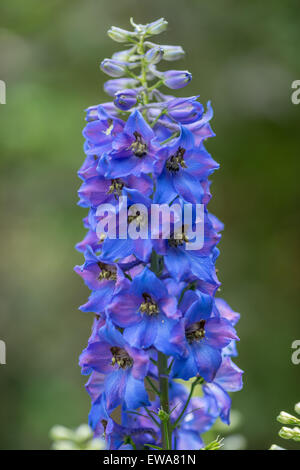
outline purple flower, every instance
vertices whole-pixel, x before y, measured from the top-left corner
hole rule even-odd
[[[79,189],[78,194],[80,199],[79,204],[85,207],[95,207],[107,203],[116,204],[121,196],[124,196],[126,188],[131,188],[133,187],[142,194],[146,196],[151,196],[153,189],[153,182],[149,176],[145,175],[138,177],[130,175],[121,178],[107,179],[99,174],[97,167],[95,171],[96,174],[90,178],[86,179]],[[99,170],[103,169],[102,162]],[[89,167],[89,173],[91,173],[91,167]]]
[[[179,194],[185,201],[197,204],[202,202],[205,192],[199,181],[206,179],[212,172],[216,170],[219,166],[204,148],[195,148],[192,134],[186,127],[181,127],[181,133],[179,137],[168,146],[164,146],[157,154],[158,160],[155,166],[156,173],[161,173],[157,180],[157,188],[155,196],[155,202],[170,202]]]
[[[135,409],[141,406],[148,406],[149,404],[147,393],[144,387],[144,379],[147,374],[149,366],[149,358],[147,353],[131,347],[127,343],[120,332],[107,321],[106,326],[100,329],[98,341],[90,343],[81,355],[79,363],[82,368],[82,374],[88,375],[95,371],[98,375],[92,377],[95,381],[97,378],[97,387],[105,394],[106,402],[106,409],[110,411],[116,408],[118,405],[123,404],[128,408]],[[103,374],[103,381],[99,380],[101,377],[99,374]],[[90,387],[96,384],[89,382]]]
[[[208,431],[218,417],[228,423],[231,403],[228,393],[242,388],[242,372],[230,359],[237,354],[236,347],[237,335],[234,327],[240,317],[224,300],[214,297],[220,285],[216,275],[215,263],[219,255],[218,244],[224,225],[206,209],[211,197],[209,176],[219,167],[204,147],[204,141],[214,135],[210,125],[213,112],[209,102],[206,113],[197,96],[179,98],[160,92],[161,85],[174,89],[182,88],[191,81],[191,73],[179,70],[159,71],[155,65],[162,59],[174,60],[183,56],[184,52],[180,46],[158,46],[148,38],[166,29],[167,22],[163,18],[146,25],[136,24],[130,19],[134,32],[112,27],[108,34],[117,42],[128,41],[128,48],[117,52],[101,63],[101,69],[115,78],[106,82],[104,89],[114,100],[86,109],[86,125],[83,132],[85,159],[78,173],[82,181],[78,194],[80,206],[88,209],[88,215],[82,220],[88,234],[75,246],[85,256],[84,265],[74,267],[91,291],[88,301],[79,309],[95,314],[91,333],[87,347],[80,356],[81,373],[90,376],[86,387],[92,401],[89,422],[96,436],[104,435],[108,449],[132,450],[158,446],[164,449],[200,449],[204,447],[202,434]],[[188,380],[195,377],[190,394],[176,379]],[[111,414],[117,408],[119,417],[117,424]],[[199,396],[191,397],[195,387],[199,387]]]
[[[191,123],[187,125],[188,129],[193,133],[195,144],[196,146],[200,146],[201,143],[208,138],[215,136],[215,134],[212,129],[209,123],[213,116],[213,110],[209,101],[207,104],[207,112],[203,114],[202,118]]]
[[[102,254],[103,258],[111,261],[123,259],[130,255],[134,255],[143,262],[148,262],[150,258],[153,246],[150,233],[151,228],[148,223],[151,203],[151,199],[145,196],[135,189],[130,189],[124,188],[123,193],[128,199],[123,201],[110,216],[114,222],[117,214],[117,221],[116,226],[117,238],[111,238],[107,237],[104,242],[102,248]],[[138,205],[142,203],[143,211]],[[133,232],[135,232],[135,238],[133,238]],[[143,212],[146,207],[147,213]],[[131,235],[127,234],[130,230]],[[123,218],[121,214],[125,214]]]
[[[185,87],[192,79],[192,75],[191,73],[187,71],[175,70],[171,70],[166,72],[163,74],[163,81],[166,86],[172,89],[177,89]]]
[[[243,371],[234,364],[229,357],[224,357],[221,366],[217,372],[214,380],[212,383],[208,383],[204,385],[203,389],[205,396],[209,396],[215,399],[219,411],[220,417],[228,426],[230,423],[229,414],[230,416],[231,399],[227,392],[233,392],[241,390],[243,385],[242,379]]]
[[[93,312],[99,314],[103,312],[106,306],[110,301],[114,293],[117,292],[125,278],[123,273],[119,266],[114,263],[110,263],[102,259],[101,256],[97,256],[88,245],[85,255],[85,262],[81,267],[77,266],[74,268],[75,272],[81,276],[88,287],[93,291],[87,303],[79,308],[84,312]]]
[[[154,166],[156,159],[156,150],[152,142],[155,136],[153,131],[141,115],[139,111],[135,110],[129,117],[126,123],[123,131],[116,136],[113,142],[113,149],[109,154],[109,167],[104,177],[111,178],[116,178],[125,176],[132,174],[139,177],[142,173],[148,174],[153,172]]]
[[[230,322],[224,318],[220,317],[207,317],[208,311],[204,308],[202,299],[195,301],[187,310],[184,314],[182,321],[175,326],[171,336],[170,341],[185,349],[183,358],[175,358],[172,374],[174,378],[180,378],[186,380],[196,376],[202,376],[207,382],[212,382],[222,362],[222,349],[228,345],[233,339],[237,340],[238,338],[234,329]]]
[[[112,141],[119,133],[123,131],[124,122],[110,114],[102,106],[97,107],[97,119],[89,122],[86,126],[83,131],[83,135],[87,141],[85,147],[85,151],[88,156],[102,155],[103,152],[111,150]],[[82,173],[83,169],[82,167],[81,171]]]
[[[146,267],[142,273],[136,276],[131,283],[129,280],[118,293],[113,298],[107,310],[108,315],[114,323],[120,327],[125,328],[123,336],[130,345],[139,348],[147,348],[154,346],[159,350],[167,354],[172,354],[172,349],[166,340],[181,314],[178,310],[176,298],[169,295],[166,287],[162,281],[158,279],[156,275]]]

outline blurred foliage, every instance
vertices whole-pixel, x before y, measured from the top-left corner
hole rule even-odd
[[[0,448],[49,448],[48,431],[57,421],[73,427],[87,419],[89,401],[77,363],[77,357],[86,343],[92,320],[77,310],[78,305],[84,303],[88,293],[82,282],[72,271],[73,265],[82,263],[82,257],[72,247],[85,235],[80,220],[86,213],[76,205],[79,182],[75,174],[83,159],[81,130],[84,124],[84,108],[107,99],[101,89],[105,78],[98,68],[100,60],[111,55],[117,47],[105,34],[111,24],[127,28],[130,15],[138,22],[145,23],[163,16],[169,20],[169,31],[164,35],[166,43],[182,45],[187,52],[186,59],[177,66],[193,72],[193,82],[180,95],[201,94],[201,101],[212,100],[215,112],[213,124],[217,137],[208,142],[207,147],[222,168],[214,177],[212,209],[226,224],[218,266],[223,284],[222,296],[243,315],[238,328],[240,338],[238,365],[246,371],[244,391],[234,394],[234,408],[242,412],[244,420],[241,431],[250,448],[268,448],[276,436],[277,429],[272,428],[273,417],[283,403],[292,404],[298,399],[300,366],[291,364],[291,342],[300,337],[300,325],[297,296],[299,281],[298,209],[299,187],[299,128],[300,106],[291,105],[291,81],[300,78],[299,42],[299,1],[191,0],[176,3],[171,0],[127,0],[107,2],[103,0],[0,0],[0,78],[7,83],[7,105],[0,105],[1,191],[0,338],[7,342],[7,365],[0,367]]]

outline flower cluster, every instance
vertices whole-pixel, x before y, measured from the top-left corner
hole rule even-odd
[[[198,449],[204,446],[200,435],[208,430],[218,417],[228,424],[231,402],[228,392],[240,390],[242,386],[242,372],[231,360],[236,354],[235,342],[238,338],[234,327],[239,317],[224,300],[214,297],[220,285],[216,275],[215,263],[219,253],[217,246],[223,224],[206,209],[211,196],[208,177],[219,167],[204,147],[204,141],[214,135],[210,125],[213,110],[208,102],[206,112],[196,96],[179,98],[160,92],[161,85],[174,90],[186,86],[193,76],[187,71],[177,70],[159,71],[157,65],[161,60],[172,61],[182,57],[185,51],[179,46],[158,45],[148,39],[165,30],[168,22],[162,19],[146,25],[137,25],[131,20],[134,32],[113,27],[107,32],[112,39],[130,46],[101,63],[101,69],[113,78],[106,82],[104,88],[113,100],[87,109],[84,147],[86,158],[78,173],[82,181],[79,191],[79,205],[90,210],[83,222],[88,232],[76,248],[85,255],[85,263],[74,268],[92,292],[87,302],[79,309],[95,314],[91,337],[80,358],[82,373],[90,376],[86,387],[93,403],[88,422],[97,436],[105,434],[108,449],[143,449],[147,447],[167,449]],[[118,225],[116,239],[97,235],[99,205],[110,203],[118,213],[120,196],[126,196],[128,231],[132,224],[142,227],[144,222],[139,209],[141,203],[150,211],[151,204],[164,204],[172,210],[174,204],[204,205],[204,240],[202,248],[191,251],[186,249],[188,228],[184,226],[180,232],[173,216],[169,238],[161,238],[162,224],[155,227],[157,237],[121,237],[122,227]],[[179,383],[178,378],[187,381],[193,379],[190,389]],[[194,214],[192,226],[200,222]]]

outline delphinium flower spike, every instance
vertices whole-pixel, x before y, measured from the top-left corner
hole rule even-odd
[[[76,247],[85,257],[83,265],[75,268],[91,291],[89,299],[80,309],[95,314],[91,336],[80,358],[82,373],[90,376],[86,387],[92,402],[89,423],[96,437],[104,435],[108,449],[206,449],[201,436],[219,417],[229,424],[231,400],[228,393],[242,388],[242,372],[231,360],[237,355],[235,342],[239,339],[234,328],[240,316],[216,295],[220,286],[214,266],[219,253],[217,246],[224,225],[206,208],[211,198],[209,177],[219,166],[205,149],[204,141],[215,135],[209,123],[214,113],[209,102],[206,111],[196,96],[177,98],[165,91],[186,87],[192,80],[191,72],[176,69],[160,71],[160,62],[182,59],[184,52],[181,46],[159,45],[151,39],[165,30],[168,23],[162,18],[146,25],[136,24],[131,18],[132,32],[112,26],[107,33],[114,41],[124,44],[124,49],[101,61],[100,69],[111,77],[103,86],[111,101],[87,108],[84,132],[86,158],[78,173],[82,181],[79,191],[79,205],[89,210],[84,225],[88,233]],[[153,217],[153,209],[167,209],[169,220]],[[193,236],[200,227],[202,235],[199,246],[191,248]],[[191,380],[190,390],[178,383],[178,379]],[[111,415],[117,408],[120,418],[117,423]],[[208,448],[220,448],[219,444]]]

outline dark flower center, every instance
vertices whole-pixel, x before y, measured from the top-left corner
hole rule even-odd
[[[99,281],[105,280],[109,280],[116,281],[117,279],[116,267],[109,265],[99,262],[98,265],[100,269],[100,272],[98,278]]]
[[[178,172],[180,170],[180,166],[182,168],[187,168],[187,166],[184,160],[184,155],[186,151],[183,147],[179,147],[175,154],[173,155],[167,160],[166,165],[167,170],[174,173]]]
[[[195,341],[199,341],[205,337],[205,320],[201,320],[198,322],[194,323],[186,328],[185,333],[186,338],[189,343],[193,343]]]
[[[186,243],[190,241],[184,231],[184,227],[182,227],[182,231],[176,234],[176,239],[174,233],[170,235],[170,237],[168,241],[169,246],[173,248],[176,248],[180,246],[183,246],[185,242]]]
[[[111,363],[113,366],[118,364],[119,368],[126,369],[132,367],[133,363],[133,360],[129,355],[126,350],[118,347],[111,347],[110,350],[112,354],[112,361]]]
[[[147,145],[143,139],[141,135],[141,134],[136,131],[134,133],[135,141],[131,144],[130,148],[133,152],[135,156],[140,157],[138,158],[145,156],[147,153],[147,149],[148,151]]]
[[[144,302],[140,305],[140,311],[143,315],[144,313],[147,314],[149,316],[157,316],[159,312],[159,309],[157,303],[154,301],[153,300],[149,294],[145,293],[143,293]]]
[[[116,200],[122,194],[122,190],[125,185],[120,179],[113,179],[112,181],[111,179],[111,184],[109,187],[107,194],[113,194]]]

